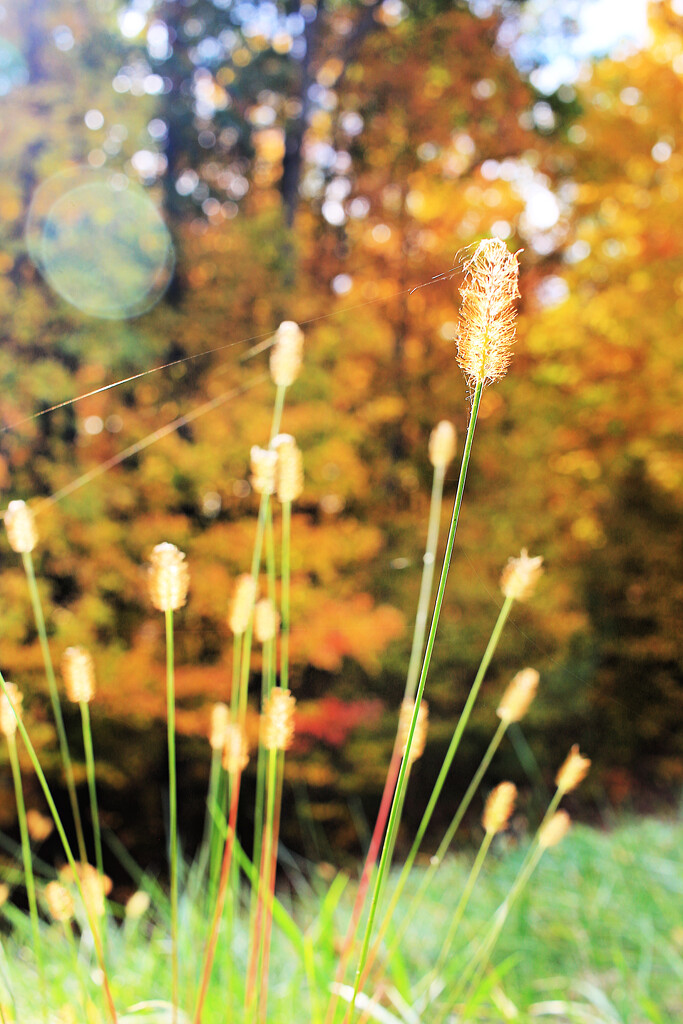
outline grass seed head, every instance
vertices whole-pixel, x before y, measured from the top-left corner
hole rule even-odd
[[[294,715],[296,700],[289,689],[274,688],[267,699],[264,708],[262,722],[264,747],[269,750],[286,750],[290,748],[294,737],[295,728]]]
[[[231,775],[240,773],[246,768],[249,758],[247,739],[242,728],[234,723],[229,723],[225,728],[222,761],[224,769]]]
[[[189,571],[184,553],[171,543],[164,542],[155,546],[152,552],[148,574],[149,593],[154,607],[163,612],[177,610],[185,605],[189,586]]]
[[[456,449],[456,432],[452,422],[442,419],[431,432],[428,449],[429,459],[433,466],[445,468],[454,457]]]
[[[247,630],[254,608],[256,598],[257,586],[256,582],[250,574],[242,574],[237,580],[228,617],[228,624],[234,635],[241,635]]]
[[[484,239],[478,244],[472,256],[465,264],[465,277],[460,292],[462,297],[459,318],[457,359],[470,385],[493,383],[504,376],[510,361],[512,345],[515,339],[515,312],[514,301],[519,297],[518,278],[519,268],[517,258],[499,238]]]
[[[558,810],[540,830],[538,840],[540,846],[544,849],[557,845],[565,836],[569,830],[571,825],[571,819],[568,813],[563,810]]]
[[[82,890],[87,909],[93,916],[100,917],[104,916],[106,908],[105,898],[112,890],[112,881],[107,875],[100,875],[96,868],[88,863],[76,862],[76,871]],[[65,884],[75,884],[74,872],[70,864],[66,864],[58,873]]]
[[[269,598],[263,598],[257,602],[254,611],[254,634],[258,642],[262,644],[272,640],[276,637],[280,624],[280,617],[274,604]]]
[[[10,888],[8,884],[0,881],[0,908],[6,903],[9,898],[10,892]]]
[[[16,712],[16,716],[20,719],[22,718],[22,711],[23,695],[15,684],[7,681],[6,686],[7,693],[0,693],[0,730],[7,738],[15,736],[17,728],[17,719],[12,709]]]
[[[278,458],[276,476],[276,488],[278,500],[282,502],[292,502],[300,496],[303,490],[303,460],[302,453],[292,435],[280,434],[271,442],[273,449],[277,451]]]
[[[94,663],[91,655],[85,648],[78,646],[66,648],[62,660],[62,673],[68,698],[72,703],[89,702],[93,698],[95,691],[95,676]]]
[[[511,557],[502,572],[500,584],[504,596],[519,601],[525,601],[531,597],[543,572],[543,556],[530,557],[526,548],[522,548],[519,558]]]
[[[26,821],[29,834],[32,839],[37,842],[42,842],[50,836],[54,829],[54,825],[53,820],[36,809],[32,808],[26,812]]]
[[[278,327],[270,357],[270,371],[273,382],[278,386],[290,386],[299,374],[302,362],[304,335],[299,325],[292,321],[284,321]]]
[[[515,675],[504,692],[496,713],[501,720],[507,723],[518,722],[524,717],[537,692],[540,677],[538,671],[532,668],[524,668]]]
[[[422,699],[418,712],[418,716],[409,755],[409,764],[411,765],[423,755],[426,743],[428,724],[429,710],[428,703]],[[414,701],[404,700],[401,705],[398,728],[398,741],[404,757],[412,719],[414,711]]]
[[[251,482],[254,492],[263,495],[271,495],[275,492],[278,456],[276,451],[253,445],[250,454]]]
[[[44,892],[45,901],[51,917],[58,922],[67,922],[73,919],[75,911],[74,901],[71,892],[63,885],[56,881],[49,881],[45,887]]]
[[[210,747],[215,751],[222,751],[224,744],[226,728],[229,722],[230,713],[227,705],[222,702],[217,702],[212,706],[209,736]]]
[[[501,783],[492,790],[487,799],[482,819],[483,826],[487,833],[497,833],[506,829],[511,815],[514,809],[517,793],[517,789],[514,783],[507,781]]]
[[[151,900],[149,894],[142,890],[137,890],[128,899],[125,906],[125,915],[127,920],[139,920],[146,914],[151,904]]]
[[[13,500],[9,504],[4,517],[7,535],[10,546],[16,553],[29,553],[34,549],[38,541],[38,535],[35,523],[35,518],[33,513],[23,500]]]
[[[591,760],[580,753],[578,744],[574,744],[571,749],[567,757],[557,773],[555,781],[558,789],[565,793],[574,789],[583,781],[587,774],[591,764]]]

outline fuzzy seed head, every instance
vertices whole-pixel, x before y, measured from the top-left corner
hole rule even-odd
[[[56,881],[51,881],[45,886],[44,895],[48,910],[53,920],[60,922],[67,922],[73,919],[75,911],[74,902],[71,892],[63,885]]]
[[[112,881],[107,875],[100,875],[95,867],[87,863],[76,862],[76,872],[81,886],[86,907],[93,916],[102,917],[105,913],[105,898],[112,890]],[[75,878],[71,867],[68,863],[59,872],[61,878],[67,884],[75,884]]]
[[[152,552],[148,574],[148,583],[150,595],[154,607],[163,612],[177,610],[185,605],[189,586],[189,572],[184,553],[171,543],[164,542],[155,546]]]
[[[276,476],[276,488],[278,500],[282,502],[292,502],[300,496],[303,490],[303,459],[301,451],[292,435],[282,434],[274,438],[271,444],[278,456]]]
[[[0,908],[6,903],[9,898],[10,893],[10,889],[8,885],[4,882],[0,882]]]
[[[29,809],[26,813],[26,819],[28,831],[31,838],[37,842],[43,842],[53,832],[54,824],[51,818],[43,814],[36,809]]]
[[[251,449],[250,456],[251,474],[251,483],[254,491],[259,494],[271,495],[275,493],[278,457],[277,452],[254,445]]]
[[[223,768],[231,775],[240,773],[245,769],[249,759],[247,739],[242,728],[234,723],[228,723],[225,730],[222,760]]]
[[[513,302],[519,297],[518,282],[518,259],[499,238],[481,240],[465,267],[465,278],[460,291],[462,298],[457,342],[458,348],[457,359],[470,385],[493,383],[504,376],[511,358],[511,350],[515,337],[515,310]]]
[[[578,744],[574,744],[571,749],[567,757],[557,773],[555,781],[558,789],[565,793],[574,789],[583,781],[587,774],[591,764],[591,760],[581,755]]]
[[[16,553],[29,553],[34,549],[38,541],[38,535],[35,523],[35,518],[33,513],[23,500],[13,500],[9,504],[4,517],[6,531],[10,546]]]
[[[144,916],[151,904],[151,900],[149,894],[143,890],[138,890],[131,895],[127,901],[125,907],[125,915],[128,920],[138,920]]]
[[[482,819],[483,826],[487,833],[497,833],[506,830],[511,815],[514,809],[517,793],[517,788],[513,783],[505,781],[501,783],[492,790],[487,799]]]
[[[7,681],[6,686],[7,693],[4,692],[0,693],[0,730],[7,738],[15,736],[17,728],[17,719],[12,709],[20,720],[22,717],[22,711],[23,695],[15,684]]]
[[[450,421],[441,420],[431,432],[428,450],[430,462],[435,467],[445,468],[454,457],[456,449],[456,430]]]
[[[300,371],[302,361],[304,336],[300,327],[294,321],[284,321],[278,327],[270,357],[270,371],[273,382],[278,386],[290,386],[297,377]]]
[[[540,677],[538,672],[532,668],[525,668],[518,672],[511,681],[504,692],[496,713],[501,720],[507,723],[518,722],[524,717],[537,692]]]
[[[501,575],[500,585],[504,596],[519,601],[525,601],[532,596],[540,577],[544,573],[542,556],[529,557],[527,549],[523,548],[518,558],[510,557]]]
[[[280,617],[272,601],[268,598],[263,598],[257,602],[254,611],[254,635],[259,643],[264,644],[272,640],[276,637],[280,624]]]
[[[289,689],[273,688],[265,704],[262,718],[263,742],[266,749],[271,750],[286,750],[290,748],[293,741],[295,729],[294,715],[296,700]]]
[[[210,747],[215,751],[222,751],[224,744],[226,728],[229,722],[230,714],[228,706],[222,702],[217,702],[212,706],[209,736]]]
[[[538,838],[539,845],[544,849],[557,845],[562,840],[569,830],[571,825],[571,819],[568,813],[563,810],[558,810],[541,829]]]
[[[68,698],[72,703],[88,702],[93,698],[95,690],[95,678],[94,663],[91,655],[84,647],[68,647],[64,653],[62,660],[62,673]]]
[[[241,635],[247,630],[254,608],[257,589],[257,583],[250,574],[243,574],[237,579],[228,618],[228,624],[234,635]]]
[[[429,710],[428,703],[423,700],[418,711],[418,716],[408,759],[410,766],[423,755],[426,743],[428,724]],[[405,753],[412,719],[414,711],[414,702],[410,700],[404,700],[401,705],[398,727],[398,740],[403,757]]]

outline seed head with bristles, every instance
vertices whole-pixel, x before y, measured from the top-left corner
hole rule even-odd
[[[429,710],[428,703],[422,700],[418,711],[418,715],[408,760],[410,766],[423,755],[426,743],[428,724]],[[398,732],[398,741],[403,757],[406,749],[411,723],[414,711],[414,702],[407,699],[402,702],[399,715]]]
[[[273,382],[278,386],[290,386],[299,374],[302,361],[304,335],[299,325],[292,321],[283,321],[277,329],[270,358],[270,371]]]
[[[571,819],[568,813],[563,810],[558,810],[540,830],[538,840],[540,846],[544,849],[557,845],[562,840],[569,830],[571,825]]]
[[[278,456],[276,451],[253,445],[250,453],[251,483],[255,492],[262,495],[270,495],[275,493]]]
[[[43,814],[34,807],[26,811],[26,821],[30,837],[37,842],[42,842],[50,836],[54,829],[54,822],[51,818]]]
[[[185,605],[189,586],[189,572],[184,553],[173,544],[164,542],[155,546],[152,552],[148,572],[148,583],[150,595],[154,607],[163,612],[177,610]]]
[[[574,789],[583,781],[587,774],[591,764],[591,760],[580,753],[578,744],[574,744],[571,749],[567,757],[557,773],[555,781],[558,789],[565,793]]]
[[[483,826],[487,833],[496,833],[506,829],[515,804],[517,793],[517,789],[513,782],[502,782],[492,790],[487,799],[482,819]]]
[[[93,916],[102,917],[105,913],[105,898],[112,890],[112,879],[105,875],[100,875],[96,868],[88,863],[76,862],[76,874],[80,883],[87,909]],[[59,870],[60,877],[67,885],[75,883],[74,871],[69,863]]]
[[[537,692],[540,677],[538,671],[532,668],[524,668],[515,675],[504,692],[496,713],[503,722],[510,723],[520,721],[526,713]]]
[[[519,558],[510,557],[501,575],[500,585],[504,596],[519,601],[524,601],[531,597],[543,572],[543,556],[530,557],[526,548],[522,548]]]
[[[29,553],[34,549],[38,541],[38,536],[33,512],[23,500],[13,500],[9,504],[4,517],[8,540],[11,548],[18,553]]]
[[[70,647],[65,650],[62,660],[62,673],[68,698],[72,703],[88,702],[93,698],[95,690],[95,675],[93,658],[84,647]]]
[[[457,342],[458,346],[457,359],[470,385],[489,384],[503,377],[510,362],[512,345],[515,339],[515,311],[514,302],[519,296],[517,258],[499,238],[484,239],[478,244],[472,256],[465,264],[465,279],[460,290],[462,298]]]
[[[224,769],[231,775],[240,773],[245,769],[249,759],[247,739],[242,728],[234,723],[228,723],[225,730],[222,763]]]
[[[17,718],[22,719],[22,711],[23,695],[17,686],[11,682],[6,682],[6,692],[0,693],[0,730],[8,739],[16,734],[17,727]],[[16,712],[16,718],[14,712]]]
[[[217,702],[212,706],[209,736],[210,747],[215,751],[222,751],[224,746],[225,734],[226,728],[229,722],[230,714],[228,706],[222,702]]]
[[[151,904],[151,898],[147,892],[142,890],[136,890],[128,899],[125,905],[125,915],[127,920],[138,920],[145,915]]]
[[[269,598],[263,598],[257,602],[254,611],[254,635],[259,643],[264,644],[272,640],[276,637],[280,624],[280,617],[274,604]]]
[[[232,632],[236,635],[241,635],[247,630],[254,608],[257,589],[257,583],[250,574],[242,574],[237,580],[228,617],[228,624]]]
[[[264,705],[262,721],[262,737],[265,748],[269,750],[286,750],[290,748],[294,737],[295,728],[294,715],[296,700],[290,690],[277,687],[272,690]]]
[[[271,443],[271,447],[277,452],[278,458],[276,476],[276,488],[278,500],[283,503],[295,501],[301,494],[303,489],[303,459],[302,454],[293,437],[287,434],[280,434]]]
[[[45,901],[50,915],[55,921],[62,922],[67,922],[73,918],[75,912],[74,901],[71,892],[63,885],[56,881],[49,881],[45,887],[44,892]]]
[[[432,431],[430,436],[428,450],[430,463],[435,467],[445,468],[454,456],[456,448],[456,431],[451,422],[446,420],[441,420]]]

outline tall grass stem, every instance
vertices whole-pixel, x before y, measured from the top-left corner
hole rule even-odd
[[[175,735],[175,703],[173,610],[168,607],[165,611],[166,653],[167,728],[169,788],[169,850],[171,901],[171,935],[173,1024],[177,1022],[179,991],[178,907],[177,791]]]

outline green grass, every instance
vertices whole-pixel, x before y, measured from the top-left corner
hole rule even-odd
[[[509,916],[480,991],[482,1000],[464,1019],[474,1022],[567,1022],[581,1024],[669,1024],[683,1019],[683,823],[633,819],[605,832],[577,825],[559,846],[546,852],[532,882]],[[342,937],[354,890],[340,877],[331,884],[315,874],[311,880],[292,868],[288,876],[295,895],[285,897],[273,944],[268,1024],[306,1024],[316,1018],[309,1008],[312,959],[316,995],[323,1013],[337,962],[336,940]],[[420,985],[437,959],[455,898],[464,884],[474,854],[465,851],[443,863],[388,973],[381,1001],[390,1021],[430,1024],[444,1005],[439,997],[423,1009],[419,1003]],[[168,902],[150,882],[153,905],[146,918],[109,929],[108,950],[113,993],[123,1021],[170,1021],[169,1011],[149,1004],[169,997],[171,968]],[[51,1020],[86,1022],[104,1020],[88,943],[76,950],[59,925],[42,925]],[[501,837],[475,891],[443,980],[456,979],[469,941],[478,942],[511,885],[527,846]],[[14,933],[4,940],[0,991],[8,980],[16,1003],[3,992],[4,1018],[33,1024],[42,1018],[28,918],[5,905]],[[206,1015],[207,1022],[240,1019],[225,1015],[231,1001],[240,1014],[248,948],[248,915],[246,911],[236,931],[231,956],[222,935]],[[189,1013],[193,1007],[181,995],[193,991],[206,925],[204,896],[194,901],[185,897],[180,904],[181,1008]],[[424,867],[415,867],[396,915],[397,925],[419,883]],[[311,952],[307,977],[305,950]],[[84,1010],[83,986],[89,991]]]

